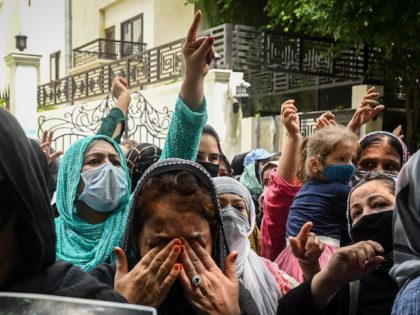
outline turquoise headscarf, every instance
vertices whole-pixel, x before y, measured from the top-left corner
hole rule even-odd
[[[252,163],[245,167],[245,169],[240,178],[240,183],[242,183],[251,193],[252,194],[261,194],[262,190],[262,187],[258,180],[256,176],[256,169],[255,171],[257,161],[253,161]]]
[[[87,272],[102,263],[116,260],[113,253],[114,247],[119,246],[126,227],[128,212],[128,206],[130,195],[130,179],[124,155],[118,144],[109,137],[101,135],[97,135],[84,138],[78,141],[69,148],[64,155],[61,161],[58,175],[56,204],[60,215],[55,221],[57,237],[56,252],[58,258],[77,265]],[[104,140],[110,143],[115,149],[121,158],[121,162],[128,185],[127,194],[123,197],[119,206],[104,222],[97,224],[90,224],[78,217],[76,213],[75,201],[77,198],[76,193],[79,182],[83,161],[84,154],[90,143],[96,140]]]

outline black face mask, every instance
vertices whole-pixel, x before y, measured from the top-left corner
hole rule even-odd
[[[355,223],[350,230],[350,234],[353,240],[356,242],[372,240],[381,244],[384,249],[384,253],[392,252],[393,246],[393,228],[392,224],[393,216],[393,211],[392,210],[388,211],[384,211],[377,213],[363,216],[360,220]]]
[[[218,164],[214,164],[207,162],[201,162],[197,161],[197,163],[204,167],[210,174],[213,177],[218,177],[219,171],[219,166]]]

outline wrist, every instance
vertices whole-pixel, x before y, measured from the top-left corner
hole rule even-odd
[[[122,110],[125,115],[127,114],[127,110],[131,102],[131,97],[130,93],[123,93],[121,94],[120,94],[117,100],[117,106]]]
[[[326,268],[322,270],[316,275],[320,277],[319,278],[320,282],[329,289],[332,290],[337,290],[348,282],[341,280],[340,280],[336,277],[332,275],[328,272],[327,266]]]
[[[296,140],[301,138],[301,136],[300,132],[291,132],[293,133],[288,132],[287,135],[289,138],[296,139]]]
[[[204,80],[205,76],[200,72],[193,71],[186,69],[184,73],[184,75],[183,79],[186,80]]]
[[[304,275],[305,279],[308,279],[312,277],[321,271],[320,266],[318,261],[315,261],[315,262],[300,260],[299,258],[299,265]]]
[[[343,284],[339,281],[337,281],[333,278],[330,278],[328,274],[326,273],[324,269],[318,273],[312,278],[311,285],[311,293],[314,304],[321,310],[331,301]]]
[[[130,92],[126,91],[118,95],[117,100],[124,99],[124,100],[129,99],[131,100],[131,96]]]
[[[347,126],[347,129],[354,133],[357,133],[359,128],[359,127],[353,119],[351,119]]]

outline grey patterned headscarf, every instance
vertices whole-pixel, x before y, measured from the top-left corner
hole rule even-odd
[[[250,227],[249,234],[251,234],[254,228],[255,224],[256,215],[255,210],[255,206],[250,193],[246,188],[246,187],[236,180],[230,177],[217,177],[212,179],[216,186],[217,191],[217,195],[228,194],[235,194],[241,197],[245,200],[247,206],[250,219]]]

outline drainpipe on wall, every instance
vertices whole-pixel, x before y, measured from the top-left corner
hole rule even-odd
[[[72,0],[65,0],[65,73],[67,77],[69,75],[69,71],[72,66]]]

